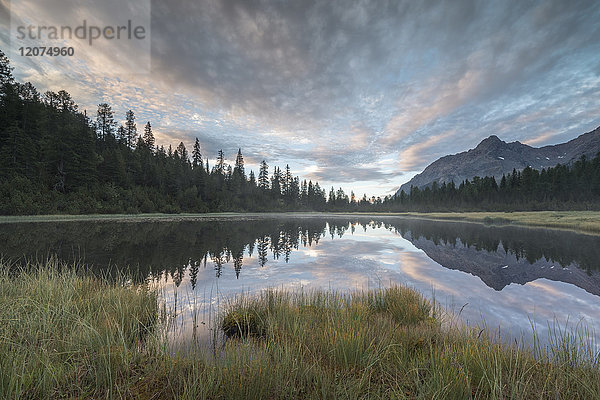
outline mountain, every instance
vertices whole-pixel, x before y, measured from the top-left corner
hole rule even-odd
[[[431,185],[435,180],[439,183],[455,181],[456,186],[466,179],[471,179],[475,176],[495,176],[498,183],[503,174],[510,173],[513,169],[521,170],[529,166],[535,169],[554,167],[558,164],[569,164],[585,155],[589,158],[594,157],[600,150],[600,126],[594,130],[565,143],[537,148],[523,144],[518,141],[507,143],[493,135],[483,140],[473,149],[460,153],[443,157],[437,160],[425,168],[422,172],[400,187],[397,194],[403,190],[409,194],[411,186],[422,188]]]
[[[512,284],[523,285],[543,278],[549,280],[572,284],[600,297],[600,267],[596,261],[600,254],[596,237],[577,233],[543,229],[536,229],[513,226],[493,226],[443,221],[430,221],[415,219],[404,219],[398,229],[399,233],[416,247],[424,251],[427,256],[443,267],[468,273],[478,277],[489,287],[499,291]]]
[[[418,248],[424,251],[429,258],[446,268],[466,272],[478,277],[488,286],[497,291],[501,291],[507,286],[514,283],[522,285],[542,278],[554,281],[572,284],[583,289],[589,293],[600,296],[600,274],[596,272],[587,272],[575,263],[562,266],[558,263],[544,258],[531,262],[524,258],[519,258],[514,254],[507,252],[501,243],[496,251],[479,250],[474,246],[466,246],[459,241],[454,244],[442,242],[436,243],[423,237],[415,238],[408,234],[405,238],[409,240]]]

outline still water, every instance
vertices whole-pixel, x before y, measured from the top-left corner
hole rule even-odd
[[[344,291],[384,287],[394,284],[409,285],[459,315],[461,321],[482,325],[500,333],[503,339],[530,342],[534,328],[543,343],[556,325],[571,327],[586,326],[596,332],[591,335],[600,343],[600,237],[563,231],[421,220],[398,217],[314,216],[265,216],[163,220],[0,223],[0,255],[13,260],[44,259],[52,255],[66,261],[82,261],[98,272],[126,267],[159,288],[161,300],[172,317],[169,333],[173,342],[179,344],[206,341],[215,326],[211,316],[235,295],[252,293],[268,288],[307,290],[320,288]]]

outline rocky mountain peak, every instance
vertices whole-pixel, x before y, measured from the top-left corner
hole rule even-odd
[[[479,143],[475,149],[482,150],[486,150],[498,148],[499,146],[506,145],[506,142],[505,142],[500,139],[495,135],[492,135],[487,138],[483,140]]]
[[[585,155],[590,159],[600,152],[600,127],[592,131],[581,135],[565,143],[537,148],[517,142],[506,143],[495,135],[490,136],[483,140],[473,149],[460,153],[443,157],[432,163],[408,182],[401,186],[397,193],[398,194],[403,190],[409,194],[411,186],[422,188],[429,186],[434,182],[440,184],[444,182],[448,183],[452,181],[457,185],[465,179],[471,179],[475,176],[494,176],[498,182],[503,174],[510,173],[515,169],[522,170],[528,166],[539,170],[556,166],[558,164],[570,164]]]

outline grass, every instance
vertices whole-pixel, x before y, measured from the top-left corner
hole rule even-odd
[[[112,281],[95,278],[88,274],[77,272],[78,267],[62,265],[51,260],[47,265],[29,265],[20,271],[14,271],[7,265],[0,262],[0,399],[33,399],[70,397],[85,398],[105,397],[112,398],[118,397],[139,368],[143,357],[142,348],[147,331],[155,324],[158,313],[156,295],[140,287],[131,287],[123,278]]]
[[[456,212],[438,213],[408,213],[404,215],[437,220],[448,220],[472,222],[492,224],[510,224],[550,228],[578,231],[595,234],[600,234],[600,212],[596,211],[537,211],[533,212],[466,212],[460,213]]]
[[[589,399],[600,398],[600,360],[594,346],[576,334],[558,328],[548,348],[507,346],[484,330],[461,325],[412,289],[401,287],[343,294],[324,291],[303,292],[265,291],[257,296],[240,296],[230,301],[219,313],[220,324],[229,337],[209,358],[192,353],[172,353],[160,328],[162,318],[155,294],[144,287],[128,285],[126,280],[109,281],[75,273],[61,265],[52,264],[43,268],[33,268],[12,273],[4,265],[0,277],[0,398],[126,398],[149,399],[317,399],[401,399],[462,398],[505,399]]]
[[[579,231],[594,234],[600,234],[600,211],[532,211],[530,212],[478,212],[402,213],[320,213],[313,212],[269,213],[216,213],[194,214],[118,214],[110,215],[106,214],[90,215],[43,215],[21,216],[0,216],[0,223],[49,222],[86,221],[94,222],[103,221],[170,221],[193,220],[236,219],[273,217],[317,217],[362,216],[413,217],[437,220],[447,220],[494,224],[510,224]]]

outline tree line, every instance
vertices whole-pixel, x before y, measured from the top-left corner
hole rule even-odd
[[[521,171],[514,170],[509,174],[504,174],[498,183],[494,177],[474,177],[470,180],[466,179],[457,186],[452,182],[439,184],[435,182],[430,186],[423,188],[412,187],[409,193],[401,192],[398,196],[388,197],[376,208],[381,210],[448,211],[476,210],[493,211],[536,210],[600,210],[600,154],[590,160],[584,156],[570,165],[558,165],[547,169],[537,170],[529,166]]]
[[[9,60],[0,49],[0,214],[111,213],[258,211],[423,211],[581,209],[600,209],[600,158],[588,160],[584,158],[571,165],[561,165],[540,171],[529,168],[503,176],[498,185],[494,177],[475,178],[459,183],[437,183],[425,188],[411,188],[410,192],[383,198],[347,195],[342,188],[326,190],[317,182],[302,180],[293,174],[288,164],[282,169],[276,166],[271,169],[265,160],[261,161],[257,176],[253,171],[246,172],[242,150],[238,149],[234,162],[229,164],[223,151],[219,149],[215,164],[210,166],[197,137],[190,153],[182,141],[175,149],[156,145],[152,124],[147,121],[140,130],[134,111],[127,110],[123,124],[118,123],[109,103],[99,104],[94,117],[81,112],[69,93],[65,91],[40,93],[31,83],[20,83],[14,79]]]
[[[0,214],[176,212],[306,210],[325,210],[327,205],[326,192],[317,182],[302,180],[293,175],[289,165],[284,168],[275,167],[271,170],[265,159],[261,162],[257,177],[253,171],[246,173],[242,151],[238,150],[234,163],[228,163],[222,149],[218,152],[215,165],[211,167],[207,158],[201,152],[200,142],[197,137],[190,153],[182,141],[176,148],[157,146],[151,123],[147,122],[139,133],[134,110],[126,111],[124,124],[119,124],[110,105],[106,103],[99,104],[94,119],[79,110],[69,93],[65,91],[40,93],[31,83],[19,83],[14,80],[8,58],[0,51],[0,190]]]

